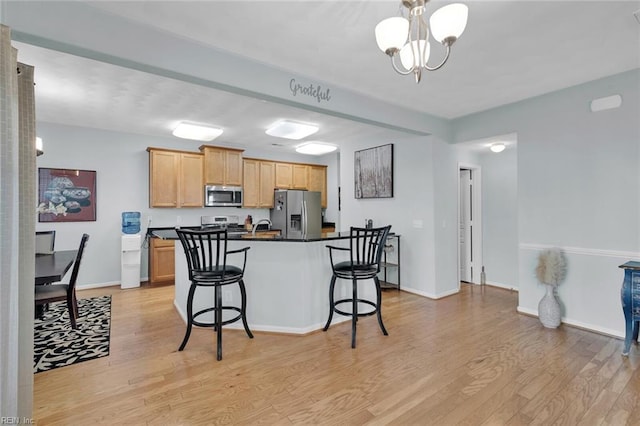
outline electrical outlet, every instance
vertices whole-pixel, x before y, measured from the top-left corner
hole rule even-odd
[[[176,224],[179,225],[182,223],[182,220],[181,216],[177,216],[176,220]]]
[[[224,290],[223,293],[223,301],[224,303],[228,303],[232,301],[232,294],[231,290]]]

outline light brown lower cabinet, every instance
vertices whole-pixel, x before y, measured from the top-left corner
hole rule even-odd
[[[150,238],[149,263],[149,268],[150,284],[163,283],[175,280],[175,240],[164,240],[157,238]]]

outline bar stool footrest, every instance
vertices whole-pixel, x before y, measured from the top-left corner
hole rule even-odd
[[[374,310],[367,312],[362,313],[358,312],[357,316],[360,317],[368,316],[376,314],[378,310],[377,304],[369,300],[361,299],[356,299],[358,303],[362,303],[367,304],[374,307]],[[337,305],[343,303],[348,303],[352,304],[354,299],[342,299],[334,302],[333,311],[339,314],[346,316],[353,316],[353,312],[346,312],[341,310],[337,308]]]
[[[215,312],[217,308],[213,307],[197,311],[192,317],[192,324],[201,327],[216,327],[219,325],[215,322],[207,322],[197,321],[196,318],[200,315],[211,312]],[[230,319],[222,321],[220,325],[222,326],[236,322],[242,319],[242,311],[240,308],[231,306],[224,306],[220,308],[224,311],[225,310],[233,310],[238,312],[238,315]]]

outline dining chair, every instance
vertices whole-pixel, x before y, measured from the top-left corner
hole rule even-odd
[[[247,323],[246,314],[247,297],[243,278],[249,247],[233,250],[227,250],[227,230],[191,230],[178,228],[176,231],[183,247],[188,265],[188,273],[190,284],[187,302],[187,326],[183,340],[178,350],[183,351],[189,339],[193,325],[201,327],[211,327],[216,331],[217,339],[217,361],[222,360],[222,326],[241,320],[249,339],[254,337]],[[194,312],[194,296],[197,288],[210,288],[214,289],[213,305]],[[222,286],[237,284],[240,290],[241,296],[240,306],[223,305],[222,296]],[[242,255],[241,267],[227,263],[227,256],[232,254]],[[238,314],[229,319],[223,320],[223,311],[234,311]],[[213,320],[197,319],[202,315],[213,312]],[[239,258],[236,264],[240,265]]]
[[[77,278],[85,246],[89,238],[89,234],[84,233],[81,239],[79,247],[74,263],[69,283],[63,284],[39,285],[35,286],[35,305],[37,306],[60,301],[66,301],[72,328],[77,329],[77,319],[79,315],[75,290]]]
[[[340,247],[328,245],[332,274],[329,290],[330,311],[328,319],[322,331],[327,331],[331,324],[334,312],[342,315],[351,317],[352,327],[352,336],[351,347],[356,348],[356,325],[358,318],[376,314],[379,325],[384,335],[389,335],[383,323],[381,313],[381,286],[377,275],[380,271],[381,258],[391,225],[375,228],[364,228],[350,227],[350,247]],[[372,301],[358,297],[358,280],[373,279],[376,291],[376,300]],[[348,280],[352,281],[352,297],[339,300],[335,300],[334,293],[337,278]],[[334,252],[349,252],[349,259],[337,263],[334,258]],[[359,311],[359,304],[365,304],[374,308],[366,312]],[[351,304],[351,311],[341,310],[338,306],[345,303]]]
[[[37,231],[35,234],[35,254],[50,254],[54,252],[56,230],[51,230],[49,231]]]

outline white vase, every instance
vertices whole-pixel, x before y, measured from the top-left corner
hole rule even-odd
[[[548,328],[557,328],[561,323],[561,308],[558,300],[555,294],[554,287],[551,285],[545,285],[546,289],[546,293],[540,301],[538,307],[538,313],[541,323]]]

